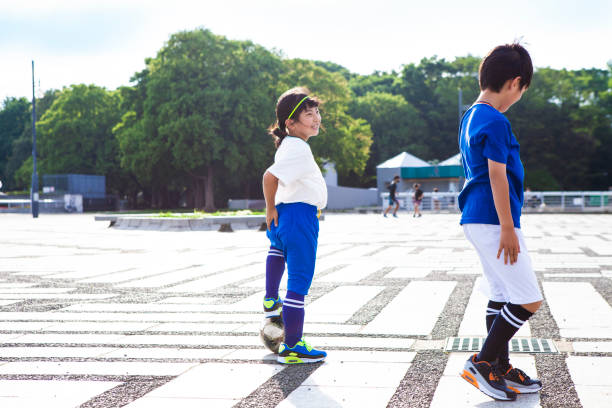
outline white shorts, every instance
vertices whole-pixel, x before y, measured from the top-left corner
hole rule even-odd
[[[504,256],[503,251],[498,260],[497,255],[499,247],[501,225],[483,224],[464,224],[463,228],[466,237],[475,248],[483,265],[484,278],[480,289],[490,300],[498,302],[509,302],[521,305],[541,301],[543,298],[533,269],[531,260],[521,230],[515,227],[520,247],[517,262],[513,264],[504,264]]]

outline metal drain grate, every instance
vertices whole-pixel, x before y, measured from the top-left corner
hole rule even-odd
[[[551,339],[529,338],[513,338],[510,342],[510,352],[517,353],[558,353],[558,351]],[[447,341],[445,350],[451,352],[475,352],[479,351],[485,339],[484,337],[449,337]]]

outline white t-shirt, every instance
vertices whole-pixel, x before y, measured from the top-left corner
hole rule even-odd
[[[275,204],[302,202],[315,206],[319,209],[323,209],[327,204],[327,188],[321,172],[315,161],[308,143],[299,138],[287,136],[283,140],[275,155],[274,164],[266,170],[279,179],[279,184],[275,199]]]

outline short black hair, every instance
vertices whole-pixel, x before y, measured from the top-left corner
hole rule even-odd
[[[479,69],[479,83],[481,91],[487,89],[496,92],[500,92],[506,81],[511,80],[517,77],[521,77],[520,83],[521,89],[529,86],[533,76],[533,67],[530,55],[526,49],[518,43],[499,45],[489,52],[487,56],[482,59]]]
[[[395,175],[393,179],[396,180],[396,179],[400,179],[400,176],[399,175]]]

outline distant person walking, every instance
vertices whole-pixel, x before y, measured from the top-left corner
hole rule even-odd
[[[397,212],[399,208],[399,202],[396,196],[397,190],[397,186],[400,180],[400,176],[396,175],[388,186],[389,194],[388,206],[382,215],[386,218],[389,211],[395,205],[393,212],[393,217],[397,217]]]
[[[435,211],[439,211],[440,209],[440,201],[439,192],[438,188],[434,188],[432,194],[431,193],[432,199],[433,208]]]
[[[414,191],[413,200],[414,210],[413,217],[421,217],[422,215],[420,211],[420,207],[422,202],[423,195],[423,191],[420,188],[420,184],[416,183],[415,183],[413,187],[414,187]]]

